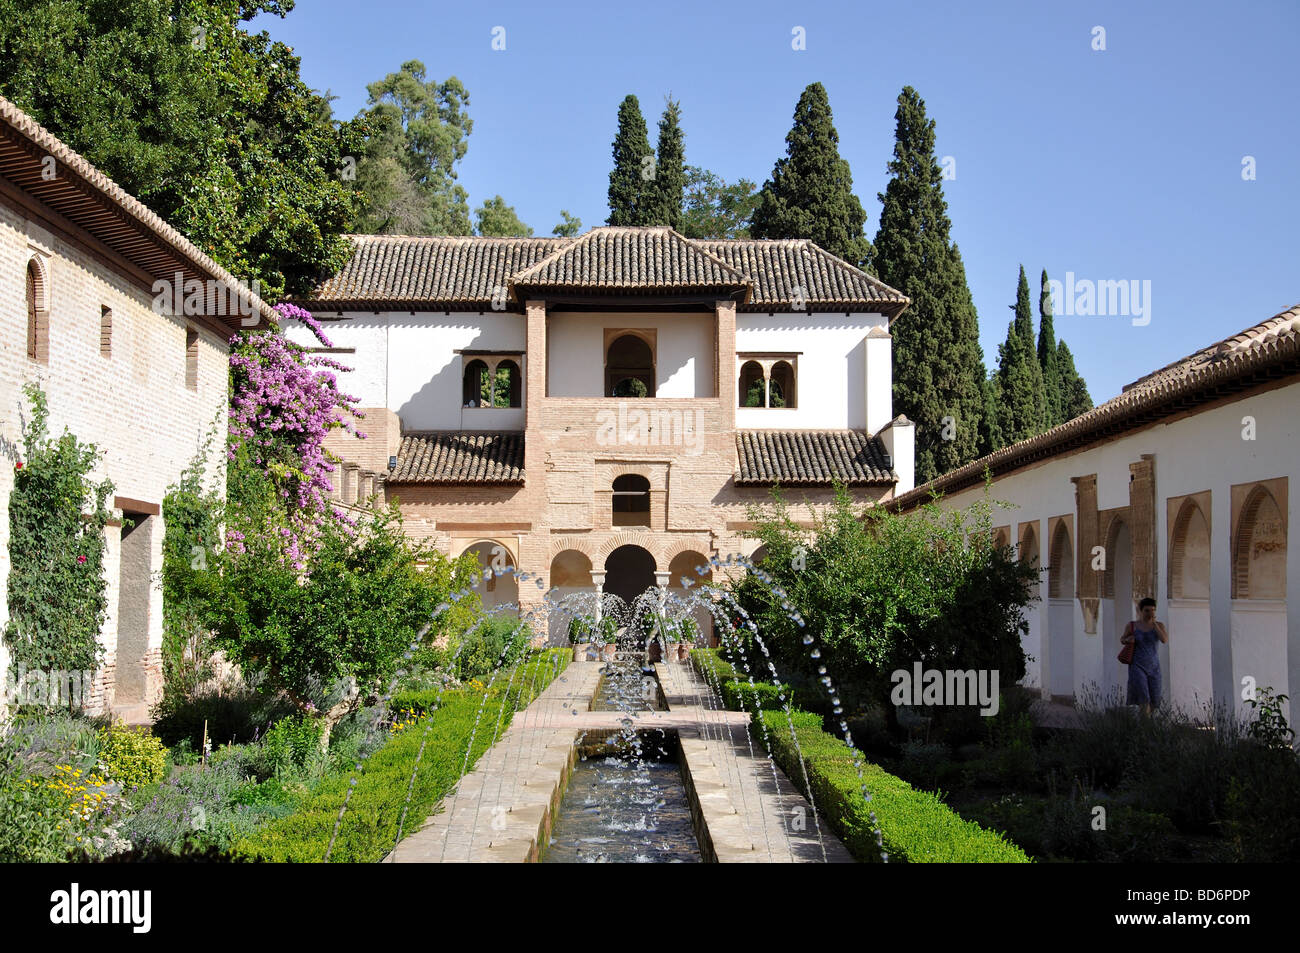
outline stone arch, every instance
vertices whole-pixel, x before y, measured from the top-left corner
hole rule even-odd
[[[518,603],[518,580],[513,573],[504,573],[500,576],[494,575],[486,578],[481,576],[476,589],[485,608],[489,608],[508,603]],[[461,551],[473,553],[478,560],[481,571],[492,567],[499,555],[504,566],[517,569],[518,563],[515,555],[505,542],[485,537],[471,543]]]
[[[606,385],[605,396],[618,396],[617,391],[623,381],[638,381],[645,387],[645,397],[655,397],[655,345],[646,335],[635,330],[625,330],[607,344],[605,352],[605,369]]]
[[[1105,525],[1103,534],[1105,566],[1101,581],[1101,598],[1115,598],[1115,584],[1116,550],[1122,536],[1128,539],[1128,525],[1123,514],[1111,514]]]
[[[657,584],[658,565],[653,553],[644,546],[634,543],[627,543],[611,550],[604,562],[603,568],[606,573],[604,591],[617,595],[630,605],[640,595]]]
[[[1209,523],[1200,506],[1192,499],[1188,498],[1183,501],[1174,522],[1170,555],[1170,579],[1169,590],[1172,598],[1208,600],[1210,596],[1210,573],[1211,545]]]
[[[1056,525],[1051,542],[1049,572],[1049,598],[1070,599],[1074,597],[1074,556],[1072,539],[1065,521],[1061,520]]]
[[[552,588],[583,588],[592,586],[591,574],[594,565],[589,556],[581,550],[569,548],[556,553],[549,562],[550,583]]]
[[[651,526],[651,491],[650,480],[639,474],[624,474],[613,479],[611,489],[611,526]]]
[[[603,570],[610,555],[617,549],[626,545],[636,546],[645,550],[654,558],[656,571],[661,563],[653,534],[642,532],[618,532],[600,546],[593,561],[599,570]]]
[[[1256,483],[1249,491],[1238,517],[1232,553],[1232,597],[1236,599],[1286,599],[1286,566],[1287,532],[1282,509],[1268,487]]]
[[[466,364],[463,374],[462,399],[462,407],[483,406],[482,391],[489,383],[489,371],[487,363],[477,358]]]
[[[995,549],[1001,549],[1010,545],[1010,534],[1008,526],[1001,526],[993,529],[992,533],[993,545]]]
[[[553,561],[560,553],[566,550],[575,550],[583,554],[594,566],[596,561],[592,551],[591,541],[590,537],[568,535],[558,537],[552,540],[547,556],[548,564]]]
[[[738,384],[738,406],[742,407],[751,406],[761,407],[765,405],[765,399],[761,393],[758,396],[758,403],[751,405],[747,403],[750,389],[762,390],[765,379],[763,368],[759,362],[752,360],[748,360],[741,366]]]
[[[663,564],[668,564],[679,555],[686,552],[691,552],[704,555],[703,562],[708,562],[709,554],[713,548],[707,540],[688,538],[682,538],[669,541],[661,550],[660,559]]]
[[[797,384],[795,370],[790,361],[780,360],[772,365],[769,375],[769,397],[768,406],[774,407],[779,406],[794,410],[797,406]]]

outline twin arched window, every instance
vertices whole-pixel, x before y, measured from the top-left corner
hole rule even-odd
[[[738,392],[739,406],[743,408],[783,408],[792,409],[796,407],[796,384],[794,367],[791,361],[785,360],[765,361],[747,360],[741,368]]]
[[[489,364],[483,359],[475,358],[466,365],[464,370],[462,406],[468,408],[521,408],[521,375],[518,363],[512,359],[502,359]]]

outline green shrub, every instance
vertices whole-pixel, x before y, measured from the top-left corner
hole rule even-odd
[[[44,783],[33,783],[33,779],[24,775],[20,762],[13,752],[0,752],[0,862],[63,862],[75,846],[78,829],[69,816],[66,796]]]
[[[319,765],[327,756],[320,748],[323,725],[320,719],[307,716],[295,715],[284,718],[270,728],[258,746],[254,764],[259,777],[268,778],[288,772],[300,772]]]
[[[526,650],[531,633],[526,624],[517,618],[509,615],[492,615],[484,618],[482,623],[469,630],[464,637],[452,667],[455,677],[464,680],[477,677],[490,676],[492,672],[511,666]]]
[[[508,692],[490,693],[485,702],[482,694],[460,691],[445,691],[439,709],[410,729],[397,733],[365,762],[363,771],[327,777],[302,800],[293,814],[271,821],[238,842],[239,855],[277,861],[323,861],[350,785],[356,782],[329,858],[334,862],[376,862],[395,847],[400,817],[407,811],[403,835],[416,831],[431,811],[459,780],[467,755],[470,768],[495,740],[499,716],[499,732],[505,732],[516,709],[524,707],[558,675],[573,657],[570,650],[548,650],[521,664]]]
[[[736,679],[722,682],[720,688],[726,708],[733,711],[777,710],[782,709],[788,704],[794,706],[793,693],[788,687],[764,682],[751,683],[746,680]]]
[[[863,779],[873,801],[866,802],[851,748],[820,729],[819,717],[788,718],[785,712],[764,711],[755,714],[766,730],[763,736],[780,768],[814,802],[816,809],[859,861],[877,861],[880,855],[870,819],[872,809],[877,814],[884,848],[891,861],[928,862],[1028,862],[1025,852],[1002,837],[958,816],[934,794],[914,790],[911,786],[872,763],[862,762]]]
[[[126,787],[150,785],[161,781],[166,776],[168,768],[168,753],[162,742],[153,736],[147,728],[135,729],[115,724],[100,732],[100,761],[108,778]]]
[[[85,773],[92,771],[99,762],[101,721],[58,709],[40,711],[33,710],[17,714],[7,726],[8,733],[0,745],[1,750],[11,752],[21,770],[26,774],[49,776],[57,765],[68,765]]]
[[[690,650],[689,656],[692,664],[696,671],[711,687],[718,685],[723,682],[743,677],[741,673],[729,662],[722,658],[719,649],[713,648],[696,648]]]

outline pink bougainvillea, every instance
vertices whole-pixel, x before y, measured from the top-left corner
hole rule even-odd
[[[277,329],[241,333],[231,339],[230,374],[229,459],[264,470],[274,485],[284,519],[281,525],[234,528],[227,534],[227,547],[242,552],[248,531],[277,534],[285,560],[303,569],[324,520],[335,520],[350,526],[351,520],[330,502],[331,480],[336,464],[323,445],[328,432],[340,427],[362,439],[354,423],[363,416],[356,408],[357,398],[340,391],[335,373],[349,371],[347,367],[289,341]],[[282,320],[295,319],[313,332],[324,348],[332,346],[320,325],[307,310],[284,302],[275,307]],[[231,500],[238,510],[239,500]]]

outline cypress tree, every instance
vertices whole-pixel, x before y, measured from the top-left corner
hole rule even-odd
[[[1064,422],[1062,403],[1061,380],[1057,363],[1057,349],[1047,274],[1044,268],[1041,275],[1039,308],[1040,325],[1037,343],[1037,355],[1043,378],[1046,420],[1045,425],[1050,428]]]
[[[804,90],[795,109],[793,126],[786,138],[788,155],[776,162],[771,178],[763,185],[749,231],[753,238],[806,238],[857,267],[865,267],[871,258],[871,246],[864,233],[866,214],[852,187],[852,176],[848,162],[839,155],[837,133],[833,125],[827,93],[821,83],[813,83]]]
[[[1019,363],[1014,373],[1018,381],[1022,377],[1027,383],[1029,403],[1023,420],[1018,413],[1013,427],[1006,431],[1009,443],[1042,432],[1047,426],[1046,394],[1041,368],[1037,359],[1034,326],[1027,277],[1022,264],[1019,269],[1016,303],[1013,307],[1015,332],[1019,338],[1020,347],[1015,349],[1015,360]],[[1012,439],[1010,433],[1022,434]]]
[[[995,375],[982,381],[981,390],[983,406],[979,430],[979,446],[977,452],[981,456],[991,453],[1005,445],[999,419],[1000,389],[998,385],[998,379]]]
[[[653,179],[646,176],[650,167],[644,160],[653,154],[649,144],[647,128],[636,96],[628,95],[621,103],[618,114],[618,131],[613,142],[614,167],[610,174],[608,201],[610,213],[606,224],[627,226],[648,224],[645,220],[649,204],[653,197]]]
[[[914,89],[905,86],[898,98],[895,147],[886,192],[878,196],[883,204],[880,227],[875,240],[874,265],[878,278],[907,295],[912,303],[893,325],[894,411],[905,414],[917,424],[916,464],[918,481],[929,480],[973,459],[992,438],[988,425],[981,422],[986,401],[984,364],[978,338],[978,322],[959,249],[950,242],[951,225],[942,189],[941,169],[935,158],[935,125],[926,118],[924,103]],[[944,440],[944,417],[952,417],[956,424],[955,440]]]
[[[657,157],[654,180],[650,183],[651,197],[646,219],[643,224],[669,225],[680,232],[682,225],[685,187],[687,180],[684,157],[684,134],[680,125],[680,104],[670,98],[659,123]]]
[[[1009,444],[1031,437],[1042,431],[1041,375],[1035,353],[1027,347],[1014,319],[1009,325],[1006,340],[999,348],[999,369],[997,375],[999,402],[999,423],[1004,441]]]
[[[1084,380],[1077,372],[1072,355],[1063,339],[1058,344],[1057,361],[1061,382],[1062,402],[1064,422],[1072,419],[1092,408],[1093,404]]]

